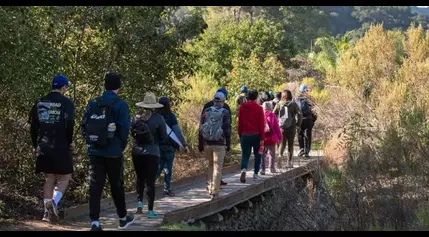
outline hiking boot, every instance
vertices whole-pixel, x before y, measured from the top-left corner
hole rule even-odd
[[[46,206],[48,213],[48,217],[50,222],[54,223],[58,221],[58,211],[56,206],[54,200],[48,200],[50,201],[46,202]]]
[[[265,173],[266,175],[265,170],[264,170],[260,172],[261,175],[265,175]]]
[[[158,214],[157,214],[153,211],[148,211],[148,218],[157,218],[158,216]]]
[[[302,149],[301,149],[298,155],[300,157],[301,157],[305,156],[306,152]]]
[[[92,224],[90,231],[103,231],[100,224],[98,227],[96,224]]]
[[[222,180],[221,179],[220,188],[225,188],[223,187],[227,186],[228,183],[227,183]]]
[[[131,225],[135,220],[134,216],[132,214],[128,214],[125,218],[125,220],[119,220],[119,224],[118,228],[121,229],[125,229],[129,227],[129,225]]]
[[[48,211],[45,211],[43,216],[42,221],[50,222],[49,221],[49,215]]]
[[[246,169],[242,169],[240,178],[240,182],[245,183],[246,183]]]
[[[136,214],[142,214],[143,212],[143,202],[141,201],[140,200],[137,204],[137,209]]]
[[[175,195],[176,194],[169,190],[164,190],[163,195],[163,196],[167,196],[174,197]]]

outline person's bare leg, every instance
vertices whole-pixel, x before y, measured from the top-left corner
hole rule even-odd
[[[68,186],[69,182],[71,178],[71,174],[68,174],[64,175],[56,175],[56,185],[53,194],[53,198],[52,198],[54,201],[56,206],[57,206],[64,194]]]

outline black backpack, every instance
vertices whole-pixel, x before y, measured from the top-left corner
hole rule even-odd
[[[89,116],[86,122],[86,143],[95,147],[101,148],[105,148],[110,144],[111,140],[108,136],[108,125],[115,121],[112,106],[121,99],[117,98],[110,103],[106,103],[102,101],[101,97],[96,99],[96,103],[90,107],[88,112]]]
[[[146,123],[146,122],[139,118],[138,118],[133,122],[132,127],[132,136],[135,140],[136,144],[141,145],[150,144],[154,142],[154,137]]]

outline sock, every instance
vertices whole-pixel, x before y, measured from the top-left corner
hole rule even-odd
[[[55,203],[55,205],[59,205],[58,204],[60,201],[62,197],[62,193],[61,192],[56,190],[54,193],[53,198],[53,199]]]
[[[44,198],[43,202],[44,200],[44,211],[47,212],[48,212],[47,208],[46,207],[46,203],[52,199],[46,198]]]
[[[122,218],[118,218],[122,221],[125,221],[126,220],[126,216]]]
[[[91,225],[96,225],[98,228],[100,225],[99,221],[92,221]]]

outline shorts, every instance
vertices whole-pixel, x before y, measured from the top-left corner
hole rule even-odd
[[[69,174],[73,173],[73,158],[71,152],[60,155],[50,156],[42,155],[38,156],[36,160],[36,173],[54,174],[58,174],[62,175]]]

